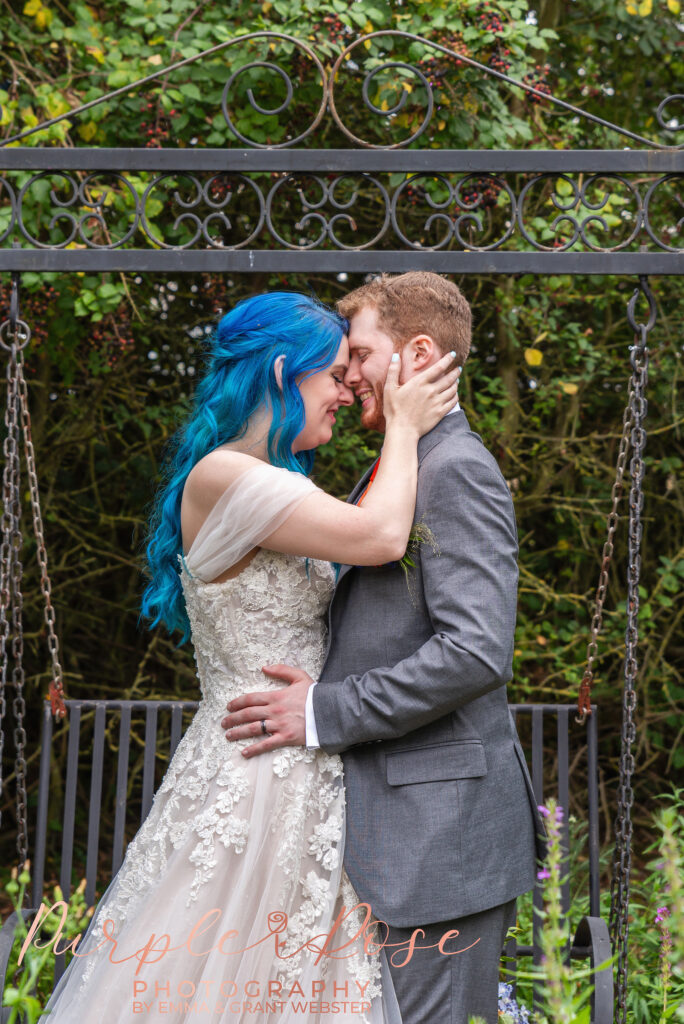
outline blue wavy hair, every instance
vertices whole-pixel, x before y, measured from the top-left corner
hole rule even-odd
[[[310,376],[332,363],[348,326],[346,320],[314,299],[297,293],[273,292],[241,301],[221,319],[210,340],[206,366],[196,389],[190,417],[169,442],[162,469],[164,481],[154,501],[147,537],[146,554],[150,581],[144,592],[140,611],[152,628],[161,622],[171,631],[183,630],[182,644],[189,637],[189,626],[178,570],[178,557],[182,552],[180,513],[182,495],[187,476],[197,462],[216,447],[245,435],[250,417],[259,409],[271,407],[273,416],[267,439],[269,460],[274,465],[308,475],[313,465],[314,451],[292,452],[292,444],[305,424],[304,405],[295,379]],[[274,365],[279,355],[284,355],[281,392],[276,379]]]

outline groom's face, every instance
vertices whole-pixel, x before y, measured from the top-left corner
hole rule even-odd
[[[351,318],[349,336],[350,364],[343,382],[352,389],[361,403],[361,423],[364,428],[385,432],[385,421],[383,413],[383,389],[391,358],[395,348],[392,338],[379,328],[377,309],[366,306]]]

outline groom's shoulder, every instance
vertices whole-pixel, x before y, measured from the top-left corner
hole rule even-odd
[[[470,477],[487,478],[493,483],[501,484],[508,489],[498,464],[493,454],[486,446],[479,434],[470,428],[466,420],[456,429],[443,433],[429,449],[421,460],[419,470],[419,487],[421,480],[425,483],[442,475],[450,477]]]
[[[496,466],[496,460],[484,443],[480,435],[471,429],[464,416],[460,423],[455,423],[455,429],[444,431],[435,439],[435,443],[429,447],[421,460],[421,467],[431,468],[450,463],[458,463],[464,460],[479,462]]]

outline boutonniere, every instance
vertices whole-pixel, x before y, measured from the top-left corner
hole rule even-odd
[[[439,557],[440,551],[434,533],[421,519],[411,529],[405,554],[398,563],[406,578],[407,587],[413,603],[416,604],[416,595],[412,585],[414,581],[411,570],[415,568],[415,557],[421,544],[428,544],[435,555]]]

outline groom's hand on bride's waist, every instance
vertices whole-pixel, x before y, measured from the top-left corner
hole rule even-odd
[[[261,669],[267,676],[287,682],[288,686],[277,690],[249,693],[230,701],[227,706],[228,714],[221,720],[221,726],[226,732],[226,739],[230,741],[261,737],[261,740],[243,749],[242,755],[247,758],[281,747],[291,745],[306,745],[306,729],[305,710],[307,693],[314,680],[303,670],[282,664],[265,666]]]

